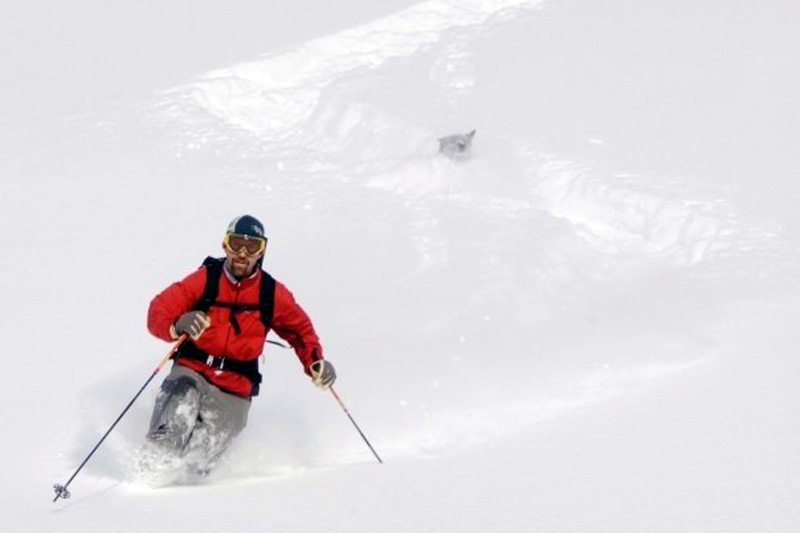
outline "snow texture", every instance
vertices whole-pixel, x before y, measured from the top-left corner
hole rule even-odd
[[[259,2],[236,0],[224,12],[207,2],[136,2],[114,11],[97,1],[82,0],[48,8],[15,1],[2,4],[4,79],[0,232],[6,381],[0,409],[7,428],[1,445],[6,490],[0,509],[4,531],[303,531],[792,532],[800,530],[800,454],[798,316],[800,117],[796,1],[698,2],[452,0],[369,2],[301,0],[289,15]],[[70,486],[72,498],[53,503],[52,484],[66,481],[170,348],[146,332],[145,313],[151,297],[219,251],[228,221],[246,212],[263,220],[270,240],[265,267],[290,288],[313,319],[329,359],[337,366],[337,391],[385,462],[379,466],[332,396],[314,388],[291,353],[268,344],[261,367],[265,379],[244,431],[212,474],[154,488],[135,476],[161,373]],[[477,129],[468,157],[453,159],[438,153],[438,138]]]

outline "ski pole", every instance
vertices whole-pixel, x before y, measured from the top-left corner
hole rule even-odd
[[[164,358],[158,365],[144,384],[106,432],[65,484],[54,484],[54,488],[56,495],[53,501],[54,503],[60,498],[68,499],[71,495],[67,488],[73,480],[93,455],[110,433],[123,417],[148,385],[174,355],[180,346],[187,337],[187,334],[183,333]]]
[[[333,387],[331,385],[330,390],[333,395],[360,435],[371,451],[380,464],[384,463],[379,456],[366,437],[353,418],[345,405]]]

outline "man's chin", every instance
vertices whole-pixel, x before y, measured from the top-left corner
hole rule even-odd
[[[237,277],[242,277],[248,274],[248,264],[244,264],[235,262],[231,262],[229,266],[230,266],[230,270],[233,275]]]

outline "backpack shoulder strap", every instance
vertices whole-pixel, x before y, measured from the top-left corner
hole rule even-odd
[[[208,256],[204,261],[202,265],[207,271],[206,281],[203,294],[194,309],[208,313],[212,304],[216,301],[219,289],[219,281],[222,274],[222,270],[224,261],[223,259],[216,258]]]
[[[262,270],[262,275],[260,285],[260,292],[259,309],[261,319],[267,329],[270,329],[274,311],[276,282],[274,278],[265,271]]]

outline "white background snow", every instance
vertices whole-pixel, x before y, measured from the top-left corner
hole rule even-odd
[[[243,0],[222,3],[178,1],[36,3],[6,0],[0,8],[0,166],[3,366],[0,523],[3,531],[385,531],[792,532],[800,530],[800,375],[797,268],[800,261],[800,88],[797,2],[574,0],[295,1],[290,6]],[[217,253],[228,220],[245,212],[263,219],[271,237],[266,268],[290,287],[311,316],[340,377],[336,387],[386,464],[378,465],[332,397],[311,386],[292,353],[270,346],[265,351],[263,394],[255,399],[248,427],[217,471],[201,485],[149,490],[129,482],[125,462],[143,439],[161,373],[71,485],[72,499],[52,503],[52,484],[64,483],[170,348],[145,331],[146,306],[156,293]],[[477,129],[472,157],[456,162],[437,154],[437,137]]]

